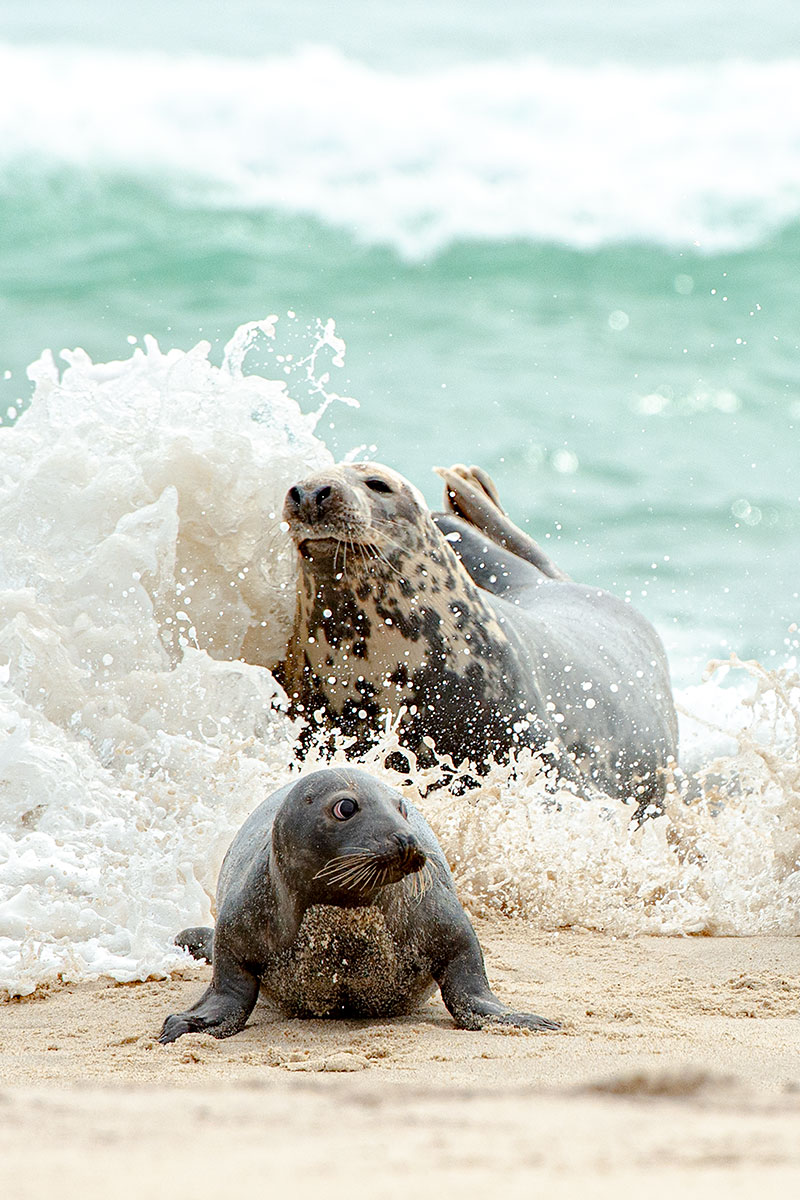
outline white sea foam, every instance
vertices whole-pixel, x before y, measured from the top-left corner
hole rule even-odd
[[[280,525],[281,496],[298,475],[330,462],[330,454],[282,385],[241,371],[248,344],[272,329],[272,319],[238,330],[219,369],[208,362],[208,345],[164,354],[151,339],[127,361],[95,365],[81,352],[72,352],[61,375],[48,352],[33,366],[34,402],[14,428],[0,429],[0,988],[23,995],[55,977],[136,979],[169,970],[178,960],[170,939],[184,925],[209,921],[216,876],[226,845],[246,814],[289,773],[296,730],[274,703],[281,698],[267,667],[280,657],[293,607],[293,553]],[[800,832],[800,724],[796,678],[751,666],[741,674],[749,686],[721,687],[717,676],[683,695],[684,705],[701,719],[684,728],[687,765],[706,774],[705,793],[690,806],[674,795],[666,816],[636,829],[623,805],[549,796],[531,761],[495,770],[479,792],[456,798],[434,790],[421,802],[453,864],[462,896],[474,911],[500,910],[544,926],[581,925],[619,932],[797,933]],[[322,373],[325,357],[340,363],[343,348],[331,324],[320,328],[310,359]],[[376,772],[393,737],[366,762]]]
[[[752,244],[800,215],[800,58],[771,62],[736,61],[668,67],[558,65],[529,57],[401,74],[369,67],[332,49],[310,49],[283,57],[248,60],[77,49],[0,46],[0,182],[22,166],[48,170],[62,166],[146,177],[177,199],[305,214],[346,229],[362,241],[392,245],[406,256],[420,259],[459,239],[530,239],[586,247],[631,240],[712,250]]]
[[[720,672],[677,697],[684,715],[681,723],[682,759],[692,778],[668,796],[665,815],[636,827],[618,804],[592,803],[561,792],[556,805],[543,798],[540,776],[533,765],[523,761],[515,779],[499,768],[470,806],[452,809],[444,798],[425,803],[454,868],[461,893],[475,912],[495,909],[519,915],[550,928],[582,926],[618,934],[796,935],[800,926],[800,677],[793,666],[771,673],[756,663],[741,664],[734,658],[721,674],[733,668],[741,674],[736,687],[721,687]]]
[[[166,932],[182,924],[186,913],[206,917],[221,854],[241,818],[284,776],[291,754],[291,723],[271,711],[278,690],[265,666],[281,656],[293,607],[293,557],[279,528],[283,494],[294,479],[332,460],[313,431],[318,415],[304,416],[279,383],[241,374],[242,359],[254,335],[272,330],[271,320],[239,329],[220,369],[209,364],[206,342],[191,351],[162,353],[152,339],[125,362],[94,365],[81,350],[65,355],[69,366],[60,376],[48,351],[30,370],[37,385],[32,405],[14,428],[0,430],[0,664],[0,968],[0,985],[23,991],[59,972],[75,978],[107,972],[121,979],[140,977],[170,961]],[[320,368],[326,353],[342,353],[331,324],[320,329],[314,351]]]

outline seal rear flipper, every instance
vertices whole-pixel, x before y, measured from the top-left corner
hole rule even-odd
[[[214,930],[208,927],[191,927],[181,931],[173,940],[176,945],[185,949],[197,960],[212,963],[213,942]]]
[[[163,1044],[169,1044],[184,1034],[192,1032],[207,1032],[220,1039],[228,1037],[240,1031],[245,1025],[258,997],[259,979],[234,961],[229,961],[216,964],[212,983],[197,1003],[186,1011],[168,1016],[163,1025],[158,1040]]]
[[[445,508],[478,529],[493,542],[534,566],[548,578],[563,581],[570,580],[537,542],[512,522],[501,507],[494,482],[478,467],[466,468],[459,464],[451,468],[433,468],[445,482]]]
[[[485,971],[483,956],[476,936],[466,917],[463,913],[465,927],[454,955],[436,976],[444,1002],[458,1027],[471,1030],[478,1030],[495,1023],[537,1030],[557,1030],[561,1028],[560,1023],[534,1014],[513,1012],[492,993]]]
[[[472,492],[482,493],[501,514],[505,515],[505,511],[500,501],[498,489],[492,477],[482,468],[474,464],[469,467],[461,463],[457,463],[448,468],[433,468],[443,478],[449,477],[467,484]],[[460,513],[458,492],[448,488],[445,494],[445,504],[455,512]],[[468,520],[472,519],[465,513],[461,513]]]

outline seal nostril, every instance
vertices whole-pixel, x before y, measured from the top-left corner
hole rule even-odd
[[[329,485],[324,485],[315,490],[314,497],[318,508],[322,508],[325,502],[330,496],[332,492],[332,487]]]
[[[287,499],[294,507],[299,508],[301,504],[303,496],[301,489],[297,486],[293,486],[288,490]]]
[[[398,847],[400,860],[403,865],[424,865],[426,858],[414,836],[403,832],[393,833],[393,839]]]

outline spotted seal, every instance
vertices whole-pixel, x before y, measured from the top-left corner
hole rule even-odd
[[[300,569],[293,631],[280,675],[295,714],[353,736],[356,752],[372,740],[386,711],[400,716],[401,742],[416,753],[449,755],[456,765],[467,759],[480,767],[518,747],[533,746],[566,780],[595,782],[608,794],[636,803],[640,814],[664,799],[666,766],[677,755],[677,725],[665,653],[653,626],[631,606],[603,590],[571,581],[534,540],[512,523],[503,511],[492,480],[481,469],[459,466],[443,471],[447,512],[432,515],[414,485],[389,468],[372,462],[336,465],[293,485],[287,493],[283,513],[296,547]]]
[[[265,800],[247,819],[226,854],[217,886],[217,927],[185,929],[176,940],[197,956],[213,960],[212,984],[194,1006],[165,1020],[159,1040],[168,1044],[187,1032],[206,1031],[222,1039],[243,1029],[261,988],[284,1012],[301,1017],[385,1017],[409,1012],[438,985],[444,1002],[458,1027],[475,1030],[493,1022],[539,1030],[559,1028],[552,1020],[510,1010],[491,993],[477,936],[456,895],[451,874],[433,833],[419,812],[395,789],[358,769],[318,770],[286,785]]]

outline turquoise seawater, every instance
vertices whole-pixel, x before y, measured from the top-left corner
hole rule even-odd
[[[479,462],[493,473],[508,507],[574,576],[629,594],[664,635],[678,682],[693,682],[706,660],[735,652],[773,664],[796,652],[800,601],[800,359],[797,286],[800,227],[800,58],[795,5],[778,3],[564,3],[450,4],[208,2],[25,4],[5,0],[0,11],[0,407],[12,418],[31,396],[25,368],[46,348],[83,347],[96,362],[125,358],[146,333],[166,348],[210,340],[218,357],[238,324],[278,313],[277,338],[247,360],[301,397],[315,321],[333,318],[348,355],[330,385],[360,404],[332,406],[325,440],[338,455],[357,447],[405,472],[436,503],[435,464]]]

